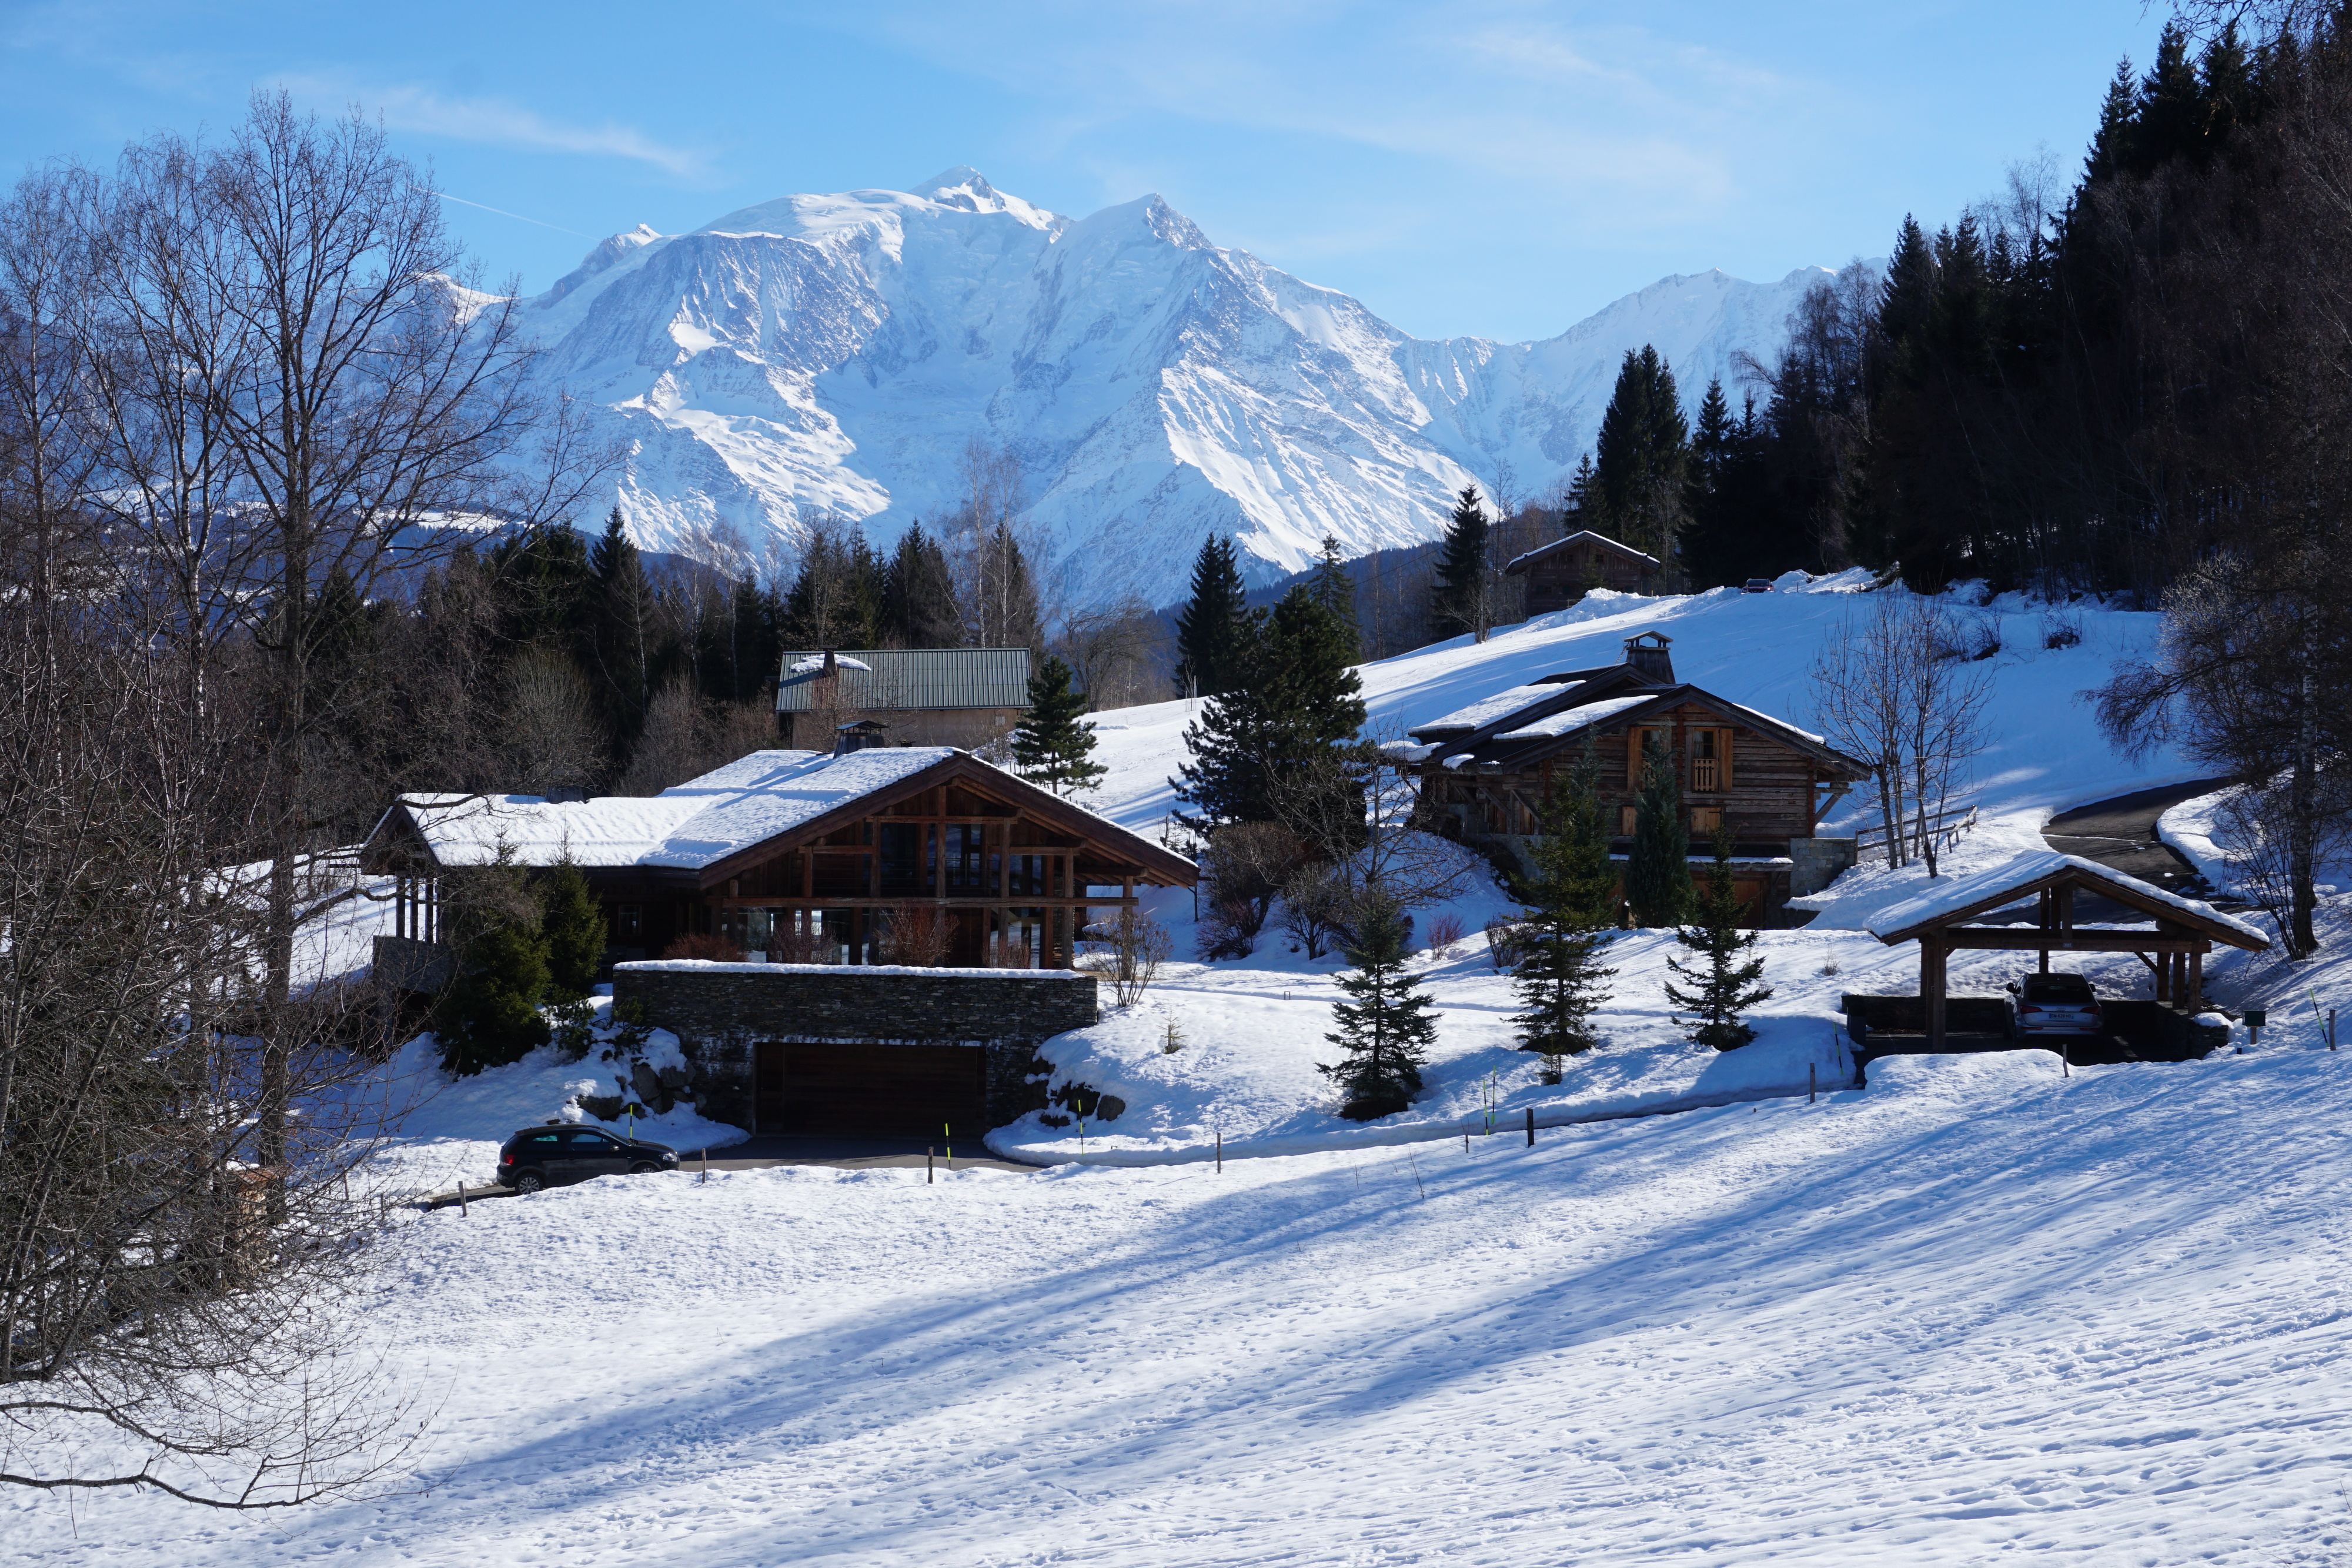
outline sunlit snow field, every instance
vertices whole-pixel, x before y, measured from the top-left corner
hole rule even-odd
[[[203,1513],[154,1497],[0,1495],[0,1561],[87,1564],[1097,1564],[1984,1563],[2032,1553],[2097,1565],[2352,1562],[2342,1185],[2352,1169],[2352,1052],[2327,1053],[2307,1005],[2335,1005],[2347,923],[2331,896],[2320,962],[2230,954],[2209,971],[2215,994],[2273,1009],[2259,1050],[2186,1065],[2074,1069],[2042,1052],[1881,1061],[1860,1091],[1834,1031],[1839,991],[1908,989],[1916,957],[1858,929],[1919,877],[1865,869],[1840,880],[1811,929],[1763,935],[1772,984],[1757,1045],[1724,1057],[1680,1040],[1657,994],[1669,936],[1621,938],[1607,1044],[1549,1089],[1508,1042],[1509,992],[1476,932],[1498,894],[1466,894],[1463,946],[1416,960],[1444,1018],[1423,1102],[1370,1129],[1339,1122],[1319,1076],[1336,959],[1309,964],[1276,930],[1241,964],[1191,962],[1188,894],[1158,896],[1183,953],[1139,1009],[1047,1043],[1058,1069],[1129,1102],[1116,1124],[1001,1129],[999,1149],[1065,1162],[1033,1175],[794,1169],[625,1178],[395,1221],[370,1275],[356,1339],[434,1413],[414,1480],[379,1496],[264,1518]],[[1853,599],[1850,579],[1804,592],[1608,602],[1366,668],[1374,720],[1395,727],[1549,671],[1609,662],[1633,631],[1667,631],[1683,677],[1805,725],[1804,667]],[[1950,863],[1972,871],[2032,847],[2051,812],[2199,771],[2164,755],[2130,768],[2105,752],[2075,695],[2153,638],[2155,617],[2088,610],[2078,647],[2042,649],[2040,606],[2001,614],[1994,738],[1979,774],[1981,822]],[[477,1169],[509,1126],[549,1113],[595,1066],[534,1060],[444,1086],[415,1047],[394,1074],[425,1098],[381,1175],[408,1186]],[[1186,714],[1176,703],[1104,716],[1105,810],[1157,833]],[[1955,988],[1990,991],[2021,960],[1984,954],[1953,963]],[[2129,956],[2081,962],[2109,995],[2148,994]],[[684,1112],[653,1134],[684,1145],[726,1134]],[[1714,1098],[1732,1103],[1633,1120],[1551,1124]]]

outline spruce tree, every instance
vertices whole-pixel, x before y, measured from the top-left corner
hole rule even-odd
[[[1440,640],[1467,633],[1483,643],[1490,628],[1486,581],[1491,523],[1475,486],[1460,491],[1445,528],[1433,587],[1432,608],[1433,629]]]
[[[1325,534],[1318,556],[1307,582],[1311,594],[1331,617],[1356,658],[1360,656],[1361,636],[1357,610],[1355,582],[1347,569],[1337,537]]]
[[[1419,979],[1406,971],[1410,917],[1389,904],[1369,908],[1358,923],[1357,939],[1341,949],[1352,969],[1334,978],[1348,999],[1334,1004],[1335,1030],[1325,1038],[1347,1052],[1339,1063],[1318,1064],[1318,1071],[1334,1082],[1343,1095],[1341,1116],[1364,1122],[1405,1110],[1423,1087],[1422,1071],[1435,1037],[1435,1018],[1428,1012],[1433,999],[1419,991]]]
[[[1735,480],[1739,465],[1740,429],[1730,414],[1719,378],[1710,380],[1691,439],[1685,507],[1689,519],[1684,551],[1684,567],[1693,588],[1737,583],[1751,574],[1749,542],[1755,521],[1735,504]]]
[[[1696,909],[1694,922],[1678,929],[1678,942],[1699,956],[1687,963],[1669,956],[1671,977],[1664,988],[1670,1005],[1689,1013],[1674,1017],[1693,1041],[1725,1052],[1752,1042],[1756,1032],[1740,1016],[1775,993],[1760,981],[1766,966],[1761,956],[1743,956],[1756,945],[1756,933],[1741,925],[1746,906],[1737,895],[1731,864],[1732,842],[1727,827],[1718,827],[1715,835],[1714,858]],[[1687,989],[1675,985],[1675,978],[1690,983]]]
[[[927,535],[918,520],[901,536],[883,576],[879,636],[888,645],[906,648],[951,648],[962,645],[963,629],[951,571],[940,541]]]
[[[1680,925],[1689,906],[1694,890],[1687,864],[1687,828],[1683,820],[1680,788],[1674,758],[1655,732],[1645,732],[1633,844],[1625,875],[1625,894],[1634,925],[1646,928]]]
[[[1677,542],[1684,525],[1688,443],[1687,428],[1672,370],[1651,345],[1627,352],[1602,418],[1596,444],[1595,477],[1608,516],[1618,527],[1617,538],[1655,557],[1670,578],[1679,570]]]
[[[1616,874],[1610,859],[1611,835],[1598,789],[1598,761],[1589,743],[1583,758],[1564,781],[1556,781],[1538,810],[1538,832],[1527,849],[1530,873],[1520,882],[1523,905],[1517,940],[1520,956],[1514,968],[1514,984],[1525,1011],[1515,1017],[1519,1049],[1545,1055],[1547,1080],[1558,1082],[1561,1059],[1599,1044],[1591,1021],[1615,971],[1598,963],[1614,918]]]
[[[627,537],[622,514],[615,505],[589,559],[594,581],[591,645],[601,701],[607,725],[622,756],[627,756],[642,728],[656,681],[659,653],[656,595],[646,573],[638,549]]]
[[[541,926],[541,908],[520,869],[511,865],[502,849],[499,862],[447,879],[448,936],[456,955],[457,977],[436,1000],[431,1020],[445,1069],[464,1077],[490,1067],[518,1061],[551,1038],[550,1027],[539,1009],[547,996],[551,977],[549,946]]]
[[[1300,777],[1328,779],[1336,770],[1316,766],[1357,734],[1367,716],[1353,652],[1343,628],[1302,582],[1294,586],[1271,612],[1256,611],[1244,617],[1238,684],[1205,704],[1200,717],[1185,730],[1185,743],[1194,760],[1181,767],[1174,783],[1178,798],[1194,809],[1178,820],[1201,833],[1234,822],[1276,821],[1276,793]]]
[[[1234,548],[1230,537],[1215,536],[1204,541],[1193,570],[1190,600],[1178,616],[1179,686],[1192,695],[1211,698],[1229,690],[1242,670],[1244,652],[1249,641],[1248,616]]]
[[[1072,670],[1059,656],[1046,654],[1028,682],[1029,707],[1010,738],[1017,772],[1062,796],[1092,788],[1108,770],[1091,759],[1097,743],[1092,725],[1080,722],[1088,706],[1085,694],[1072,690]]]
[[[586,997],[595,987],[606,944],[607,929],[605,919],[580,868],[567,858],[537,883],[536,891],[541,910],[540,931],[547,949],[550,996],[557,1001]]]

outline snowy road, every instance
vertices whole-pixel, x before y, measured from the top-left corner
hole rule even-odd
[[[2342,1209],[2352,1062],[2306,1051],[2057,1076],[2045,1054],[1889,1061],[1871,1091],[1547,1134],[1541,1141],[1262,1159],[1230,1166],[964,1175],[926,1189],[919,1173],[781,1170],[608,1182],[407,1224],[386,1260],[374,1321],[399,1367],[442,1398],[425,1492],[269,1521],[198,1514],[149,1497],[36,1502],[0,1523],[1,1553],[24,1563],[1103,1564],[1979,1563],[2042,1552],[2089,1563],[2340,1563],[2352,1539]]]

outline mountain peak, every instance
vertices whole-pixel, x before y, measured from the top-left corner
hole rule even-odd
[[[1055,214],[993,186],[982,172],[966,165],[957,165],[909,188],[908,193],[936,205],[979,214],[1005,214],[1033,227],[1046,228],[1055,221]]]

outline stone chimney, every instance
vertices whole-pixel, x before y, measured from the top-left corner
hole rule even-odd
[[[819,679],[832,679],[837,677],[838,668],[835,651],[829,648],[822,650],[823,661],[819,674]]]
[[[1669,649],[1672,639],[1653,630],[1625,639],[1622,645],[1624,653],[1623,663],[1662,685],[1675,685]]]

